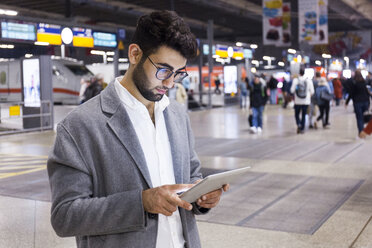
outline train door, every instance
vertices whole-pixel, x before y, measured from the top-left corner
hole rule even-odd
[[[9,64],[7,64],[3,63],[5,64],[0,64],[0,101],[7,101],[8,97],[10,93],[9,88]]]

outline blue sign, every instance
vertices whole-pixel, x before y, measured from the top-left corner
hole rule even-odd
[[[2,21],[1,24],[1,37],[5,39],[22,40],[31,41],[35,41],[36,39],[36,28],[34,24],[21,23],[13,22]]]
[[[112,47],[116,47],[117,46],[117,42],[116,35],[112,33],[97,32],[93,32],[94,44],[94,46]]]
[[[118,30],[119,38],[122,40],[124,40],[126,36],[126,33],[124,29],[120,29]]]
[[[244,49],[243,51],[244,55],[244,58],[252,59],[253,55],[252,54],[252,50],[248,49]]]

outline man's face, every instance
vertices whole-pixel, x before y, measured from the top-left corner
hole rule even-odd
[[[133,81],[136,86],[138,90],[145,99],[153,102],[161,100],[168,90],[174,86],[174,74],[169,78],[165,80],[159,80],[156,76],[157,68],[166,68],[172,70],[173,72],[180,71],[184,71],[186,63],[186,59],[178,52],[173,49],[169,48],[165,46],[161,46],[154,54],[148,55],[154,64],[152,64],[148,57],[144,55],[133,71]]]

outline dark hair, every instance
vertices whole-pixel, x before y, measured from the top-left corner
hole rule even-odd
[[[317,78],[321,77],[321,73],[317,71],[315,74],[315,75]]]
[[[357,82],[364,82],[364,79],[362,75],[360,70],[358,70],[360,69],[356,70],[354,76],[354,80]]]
[[[197,50],[197,43],[195,37],[191,32],[189,27],[182,18],[178,16],[175,12],[163,10],[164,11],[156,11],[149,14],[141,16],[138,20],[135,32],[130,42],[139,45],[144,54],[147,56],[157,51],[158,47],[165,45],[181,53],[186,59],[190,59],[196,56]]]
[[[299,73],[302,77],[304,75],[304,71],[305,71],[302,67],[299,72]]]

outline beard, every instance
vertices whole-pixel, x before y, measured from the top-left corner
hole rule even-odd
[[[163,98],[164,94],[155,93],[153,92],[157,89],[165,90],[168,90],[168,88],[163,86],[153,87],[155,88],[149,88],[149,85],[151,85],[151,83],[146,75],[144,70],[143,67],[144,61],[147,59],[145,59],[140,61],[140,62],[134,70],[133,72],[133,76],[132,78],[134,83],[142,96],[149,101],[150,101],[154,102],[159,101]]]

